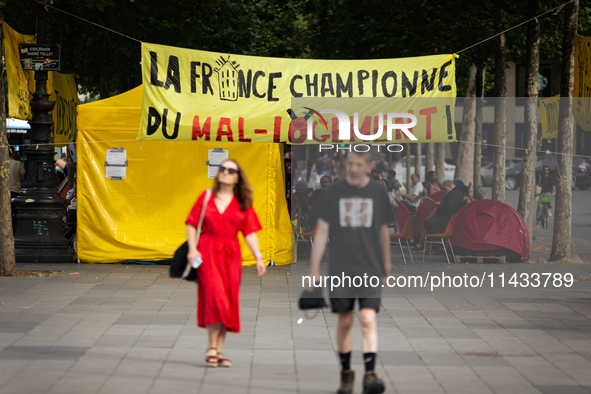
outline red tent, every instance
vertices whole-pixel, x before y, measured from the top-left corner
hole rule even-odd
[[[436,206],[433,202],[428,199],[424,199],[422,203],[419,206],[415,215],[416,215],[412,233],[415,237],[419,236],[422,228],[426,219]],[[446,191],[443,190],[430,194],[429,198],[437,202],[441,202],[443,196]]]
[[[451,239],[452,246],[474,251],[511,251],[515,253],[509,253],[510,261],[527,261],[529,257],[529,231],[521,215],[509,205],[494,200],[484,199],[466,205],[457,212],[458,217],[456,223],[454,233]]]

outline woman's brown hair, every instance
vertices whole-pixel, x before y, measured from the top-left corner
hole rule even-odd
[[[250,182],[246,176],[244,171],[240,164],[236,160],[229,159],[220,164],[222,165],[226,162],[232,162],[237,165],[238,173],[238,183],[234,187],[234,194],[238,199],[240,206],[240,210],[245,210],[252,206],[253,196],[253,191]],[[219,174],[214,178],[214,185],[213,189],[216,194],[220,191],[221,186],[218,180]]]

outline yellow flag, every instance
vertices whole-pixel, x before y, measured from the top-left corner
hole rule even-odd
[[[577,123],[584,131],[591,131],[591,37],[584,37],[576,34],[575,39],[575,44],[574,89],[572,110]]]
[[[552,97],[539,100],[540,104],[541,119],[542,137],[544,139],[552,139],[558,137],[558,121],[559,115],[560,95]]]
[[[32,114],[30,107],[30,102],[36,87],[34,71],[26,71],[22,69],[18,49],[18,44],[29,43],[35,43],[36,37],[32,35],[24,35],[13,30],[7,23],[3,22],[6,68],[8,83],[8,95],[9,117],[25,120],[31,120]],[[57,102],[51,114],[54,121],[54,134],[56,146],[64,146],[73,141],[76,130],[76,108],[79,103],[77,92],[77,86],[73,75],[54,72],[48,72],[47,90],[49,95],[49,100]]]

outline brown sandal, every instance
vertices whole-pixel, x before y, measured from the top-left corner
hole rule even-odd
[[[211,347],[206,350],[205,363],[207,367],[218,367],[219,363],[217,349],[213,347]],[[207,354],[211,349],[216,350],[216,355],[214,355],[208,356]]]
[[[230,367],[232,366],[232,362],[224,357],[223,354],[219,353],[218,352],[217,359],[219,368],[220,367]]]

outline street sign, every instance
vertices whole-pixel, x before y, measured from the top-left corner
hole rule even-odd
[[[21,64],[23,70],[38,71],[61,71],[61,45],[19,44],[19,52]]]

